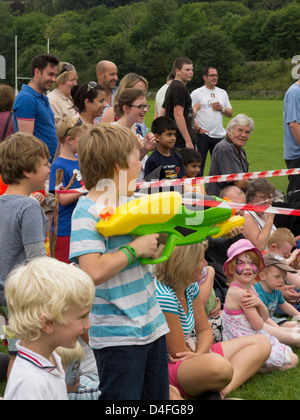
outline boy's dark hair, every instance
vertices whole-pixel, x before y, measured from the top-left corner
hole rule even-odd
[[[161,134],[168,130],[177,130],[177,126],[176,122],[172,119],[171,118],[164,116],[162,116],[157,118],[152,122],[151,131],[154,134],[162,135]]]
[[[19,184],[21,180],[25,178],[24,171],[36,173],[37,169],[37,165],[39,165],[42,159],[49,159],[50,157],[49,150],[45,143],[35,137],[35,136],[25,133],[18,132],[13,134],[0,144],[0,173],[3,181],[6,185]]]
[[[43,54],[33,58],[31,65],[31,77],[33,78],[35,73],[35,69],[39,69],[42,72],[47,66],[49,64],[54,67],[54,66],[58,66],[59,62],[59,60],[55,55],[51,54]]]
[[[184,57],[180,57],[175,60],[173,64],[173,67],[174,73],[176,69],[181,70],[182,68],[185,64],[191,65],[194,63],[188,58]]]
[[[200,163],[201,165],[202,157],[201,155],[197,150],[189,148],[185,148],[183,149],[177,149],[176,152],[178,153],[182,156],[185,167],[186,166],[192,163]]]

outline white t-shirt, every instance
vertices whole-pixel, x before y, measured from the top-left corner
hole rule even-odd
[[[21,346],[18,340],[17,345],[18,355],[13,365],[5,391],[4,400],[68,400],[65,378],[65,373],[61,364],[61,358],[54,352],[52,356],[56,364],[52,366],[51,362],[40,355]]]
[[[209,136],[213,138],[222,138],[226,135],[226,131],[223,126],[223,117],[222,113],[218,111],[214,111],[212,108],[212,103],[218,102],[224,107],[228,108],[232,108],[226,91],[217,87],[213,90],[209,89],[205,86],[202,86],[192,92],[191,97],[193,106],[197,103],[201,103],[201,109],[197,112],[196,116],[195,121],[201,128],[207,130]]]

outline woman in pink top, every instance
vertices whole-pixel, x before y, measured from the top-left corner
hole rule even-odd
[[[261,253],[258,249],[254,247],[250,241],[242,239],[233,244],[228,250],[228,259],[225,263],[223,269],[231,284],[228,290],[225,303],[223,317],[223,340],[225,341],[240,337],[256,334],[264,335],[269,339],[272,349],[270,356],[266,362],[265,367],[283,371],[294,368],[298,365],[298,357],[293,352],[291,348],[279,342],[277,338],[271,336],[263,329],[264,323],[269,317],[268,309],[259,298],[252,284],[253,284],[259,270],[264,268],[264,261]]]

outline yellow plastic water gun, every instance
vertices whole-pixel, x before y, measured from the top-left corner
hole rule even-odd
[[[244,218],[240,216],[234,216],[236,211],[231,209],[218,207],[212,207],[201,210],[193,210],[188,208],[182,204],[182,196],[177,192],[164,192],[144,196],[131,201],[115,209],[111,207],[105,208],[100,214],[101,219],[96,226],[97,231],[105,237],[121,235],[127,235],[142,236],[157,233],[167,234],[167,239],[163,253],[158,259],[144,258],[139,259],[141,264],[157,264],[166,261],[169,257],[175,246],[189,245],[202,242],[209,236],[213,236],[215,238],[226,235],[236,226],[241,227],[244,223]],[[201,196],[205,199],[219,201],[225,201],[217,197]]]

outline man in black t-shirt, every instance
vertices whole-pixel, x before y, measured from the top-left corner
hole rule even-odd
[[[191,81],[193,76],[193,62],[187,58],[179,58],[174,61],[173,68],[176,76],[174,81],[172,82],[167,90],[163,107],[161,111],[161,115],[171,118],[177,123],[177,134],[176,147],[183,148],[185,147],[190,148],[194,148],[195,137],[194,126],[194,119],[191,96],[186,86],[186,83]]]

